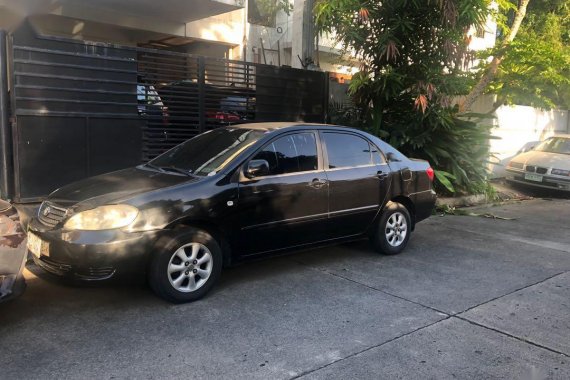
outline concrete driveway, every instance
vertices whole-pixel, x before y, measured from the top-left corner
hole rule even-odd
[[[28,289],[21,298],[0,306],[0,378],[260,378],[329,378],[495,378],[570,379],[570,199],[536,200],[476,210],[517,219],[511,220],[463,216],[434,217],[418,225],[407,250],[399,256],[385,257],[372,252],[365,241],[304,252],[225,270],[221,284],[204,300],[188,305],[170,305],[153,296],[145,286],[130,286],[94,288],[71,288],[41,279],[28,272]]]

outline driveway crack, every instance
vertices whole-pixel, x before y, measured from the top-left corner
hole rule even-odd
[[[568,273],[568,271],[563,271],[547,277],[534,283],[523,286],[505,294],[501,295],[485,301],[461,311],[456,313],[452,313],[451,315],[456,316],[460,314],[464,313],[488,303],[513,294],[517,292],[528,288],[542,283],[547,281],[558,276]]]
[[[474,321],[462,316],[454,315],[453,318],[456,318],[471,324],[509,337],[517,340],[524,343],[529,344],[536,347],[570,358],[570,355],[560,351],[551,348],[540,344],[528,339],[513,335],[507,332],[485,325]]]
[[[396,298],[431,310],[441,314],[447,317],[448,316],[452,315],[452,314],[424,304],[406,298],[386,291],[363,283],[355,280],[327,270],[322,268],[312,266],[308,264],[301,261],[293,260],[293,262],[324,273],[333,276],[356,284],[367,288],[387,295]]]
[[[445,316],[445,318],[396,337],[377,345],[369,347],[365,349],[312,370],[307,371],[290,379],[297,379],[306,375],[312,373],[336,363],[389,343],[440,322],[452,318],[456,318],[471,324],[517,340],[524,343],[570,358],[570,355],[552,348],[540,344],[531,340],[513,335],[507,332],[474,321],[459,315],[486,304],[500,299],[520,291],[545,282],[558,276],[568,273],[568,271],[564,271],[554,274],[536,282],[521,287],[509,292],[485,301],[462,311],[454,313],[449,313],[438,309],[377,288],[326,270],[321,268],[315,267],[301,261],[296,260],[292,260],[293,262],[341,279],[357,284],[370,289],[434,311]]]
[[[379,344],[371,346],[357,352],[355,352],[344,357],[323,365],[317,368],[311,369],[303,372],[288,379],[291,380],[298,379],[328,367],[332,365],[359,355],[363,353],[367,352],[373,349],[378,348],[390,343],[399,339],[415,333],[422,330],[430,327],[436,324],[451,318],[451,316],[447,316],[447,317],[418,328],[411,331],[390,339]]]

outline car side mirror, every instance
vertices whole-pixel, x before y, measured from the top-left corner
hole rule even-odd
[[[393,152],[388,152],[386,155],[387,161],[390,162],[400,162],[400,161]]]
[[[251,178],[267,175],[269,174],[269,164],[266,160],[260,159],[252,160],[247,164],[247,168],[245,173],[246,177]]]

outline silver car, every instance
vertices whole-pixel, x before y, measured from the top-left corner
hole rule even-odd
[[[27,251],[25,242],[26,237],[20,222],[18,212],[13,208],[11,204],[0,199],[0,302],[14,297],[20,294],[25,288],[25,282],[22,273],[27,256]]]
[[[539,143],[529,151],[516,155],[508,164],[506,170],[507,171],[506,180],[512,182],[521,183],[538,187],[570,191],[570,135],[556,135]]]

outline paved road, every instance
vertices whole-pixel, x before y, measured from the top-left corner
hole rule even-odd
[[[172,305],[155,298],[146,287],[71,288],[45,281],[27,272],[28,288],[23,297],[0,306],[0,378],[257,378],[261,379],[328,378],[495,378],[570,379],[570,200],[533,200],[476,211],[517,219],[505,220],[463,216],[434,217],[418,226],[406,252],[393,258],[377,255],[363,242],[310,251],[225,270],[221,284],[205,299],[194,304]]]

